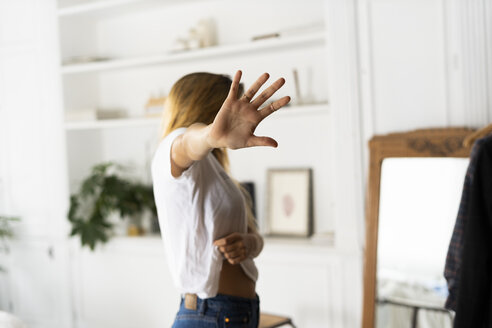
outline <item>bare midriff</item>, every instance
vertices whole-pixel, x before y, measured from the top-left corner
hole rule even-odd
[[[255,282],[248,277],[244,272],[240,264],[232,265],[226,260],[223,261],[222,269],[220,275],[219,286],[218,293],[228,295],[256,299]]]

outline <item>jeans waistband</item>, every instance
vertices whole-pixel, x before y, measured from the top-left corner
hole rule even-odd
[[[203,299],[197,297],[197,308],[200,309],[204,307],[204,304],[208,308],[213,308],[217,309],[224,308],[236,309],[247,308],[255,308],[259,307],[260,300],[258,295],[254,298],[247,298],[229,295],[222,294],[218,294],[214,297]],[[184,298],[182,296],[182,302],[184,302]]]

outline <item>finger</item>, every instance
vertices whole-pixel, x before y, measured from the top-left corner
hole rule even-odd
[[[267,100],[279,89],[285,84],[285,78],[281,78],[276,81],[269,87],[265,90],[256,98],[252,101],[252,104],[258,108],[259,107]]]
[[[223,246],[227,245],[227,239],[225,238],[221,238],[223,239],[219,239],[215,241],[214,240],[214,245],[217,246]]]
[[[249,89],[245,92],[243,96],[247,102],[250,102],[261,87],[268,79],[269,78],[269,74],[268,73],[264,73],[257,79]]]
[[[241,70],[238,70],[235,75],[233,79],[229,93],[228,98],[233,99],[237,99],[238,97],[238,95],[239,85],[242,74]]]
[[[245,254],[245,250],[243,249],[237,249],[237,250],[226,253],[226,258],[233,259],[237,258],[238,257],[243,256]]]
[[[244,247],[244,244],[239,242],[238,242],[228,246],[223,246],[219,247],[219,250],[223,253],[227,252],[231,252],[235,250],[240,249]]]
[[[234,265],[238,264],[247,258],[245,256],[241,256],[241,257],[234,259],[227,259],[229,263]]]
[[[246,253],[237,252],[235,253],[224,253],[224,257],[229,260],[234,260],[246,254]]]
[[[214,245],[217,246],[225,246],[231,244],[235,241],[241,239],[241,236],[237,233],[233,233],[223,238],[214,241]]]
[[[278,110],[282,107],[289,103],[291,99],[289,96],[285,96],[278,100],[263,108],[259,110],[261,120],[262,120],[274,112]]]
[[[274,147],[275,149],[278,145],[277,141],[272,138],[263,136],[260,137],[256,136],[252,136],[248,141],[246,147],[265,146]]]
[[[237,241],[231,245],[227,245],[222,247],[223,248],[225,252],[230,252],[239,249],[245,248],[245,246],[243,242],[241,241]]]

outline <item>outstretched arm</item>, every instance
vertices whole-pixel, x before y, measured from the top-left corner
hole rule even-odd
[[[179,177],[193,162],[204,158],[212,148],[225,148],[236,149],[257,146],[267,146],[276,147],[277,143],[274,139],[265,136],[261,137],[254,135],[254,131],[260,122],[272,113],[285,105],[290,101],[290,97],[286,96],[259,109],[286,81],[282,78],[277,80],[254,99],[252,99],[269,77],[267,73],[261,75],[242,97],[238,98],[239,85],[242,73],[238,71],[234,76],[228,96],[216,116],[212,124],[208,125],[199,123],[191,125],[184,134],[175,139],[171,149],[171,172],[174,177]]]

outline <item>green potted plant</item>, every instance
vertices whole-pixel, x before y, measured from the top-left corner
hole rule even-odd
[[[123,177],[124,168],[117,164],[110,162],[97,165],[93,167],[90,174],[82,183],[78,192],[70,196],[70,206],[68,214],[68,219],[72,224],[71,236],[80,235],[82,246],[89,246],[93,251],[97,243],[106,243],[113,232],[113,225],[109,220],[110,215],[116,213],[123,219],[133,220],[134,227],[140,232],[139,222],[146,212],[150,212],[153,218],[157,217],[152,185],[148,185]]]
[[[8,252],[8,249],[7,240],[13,237],[13,231],[11,225],[12,221],[13,222],[19,221],[19,218],[15,217],[7,216],[0,215],[0,252],[4,252],[4,253]],[[0,272],[5,270],[1,265],[0,267]]]

